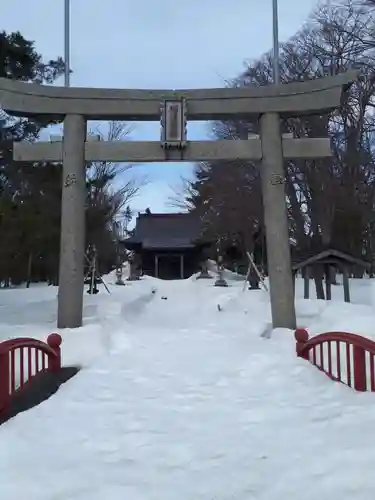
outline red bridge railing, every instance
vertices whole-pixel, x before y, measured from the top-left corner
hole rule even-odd
[[[0,413],[4,412],[8,409],[11,402],[12,395],[17,391],[23,390],[29,381],[39,373],[47,371],[59,371],[61,367],[61,348],[62,338],[58,333],[53,333],[48,336],[46,343],[32,338],[21,338],[11,339],[0,343]]]
[[[357,391],[370,391],[375,392],[375,364],[374,360],[375,352],[375,342],[366,338],[352,333],[342,332],[327,332],[310,338],[306,329],[296,329],[295,334],[297,356],[301,357],[309,361],[333,380],[343,383],[351,387]]]

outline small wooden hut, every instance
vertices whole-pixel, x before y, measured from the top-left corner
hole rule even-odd
[[[331,268],[333,267],[342,273],[343,278],[344,302],[350,302],[349,274],[352,268],[357,267],[368,269],[372,266],[370,263],[361,259],[341,251],[329,248],[314,254],[301,253],[299,256],[294,256],[292,268],[294,279],[298,271],[301,271],[304,279],[304,299],[310,298],[309,289],[310,277],[314,276],[318,276],[325,279],[325,294],[326,300],[331,300],[331,295],[332,275]]]

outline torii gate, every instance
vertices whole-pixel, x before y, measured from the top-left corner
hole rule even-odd
[[[281,137],[280,118],[310,114],[325,114],[339,107],[342,94],[357,77],[357,72],[349,72],[335,76],[302,82],[253,88],[229,88],[182,90],[130,90],[56,87],[26,83],[0,78],[0,104],[3,110],[13,116],[34,117],[38,115],[64,121],[64,136],[62,142],[14,143],[14,160],[35,162],[40,161],[63,162],[61,238],[57,327],[75,328],[82,325],[85,237],[85,162],[95,161],[134,162],[256,160],[260,162],[270,284],[271,307],[273,327],[296,328],[296,322],[285,188],[284,159],[308,159],[329,157],[331,153],[329,138],[299,138]],[[86,120],[161,121],[162,132],[160,141],[135,142],[87,142]],[[229,120],[259,118],[261,136],[245,140],[187,141],[186,120]]]

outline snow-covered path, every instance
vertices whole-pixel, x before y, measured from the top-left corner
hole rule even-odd
[[[226,312],[218,313],[214,307],[223,292],[194,287],[192,283],[160,284],[153,300],[145,300],[145,306],[120,323],[113,316],[113,329],[110,333],[110,351],[76,377],[47,402],[0,427],[0,498],[38,500],[115,500],[128,497],[134,500],[251,500],[315,500],[320,497],[344,500],[372,500],[375,484],[373,469],[375,450],[368,442],[375,415],[373,394],[357,394],[341,385],[333,383],[307,363],[295,357],[291,331],[275,331],[271,339],[262,339],[260,334],[267,323],[267,305],[262,294],[255,293],[245,312],[233,304]],[[120,318],[127,311],[113,306]]]

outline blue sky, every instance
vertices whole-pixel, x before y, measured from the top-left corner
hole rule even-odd
[[[272,47],[272,0],[156,0],[71,0],[71,48],[72,86],[130,88],[202,88],[223,86],[222,79],[231,79],[241,72],[245,60],[255,58]],[[8,31],[19,31],[27,38],[35,41],[37,50],[47,59],[63,56],[63,12],[64,0],[12,0],[1,5],[1,29]],[[167,200],[173,193],[171,186],[179,185],[181,176],[188,177],[192,170],[192,164],[159,164],[139,165],[132,170],[132,176],[147,176],[149,183],[132,203],[135,210],[143,210],[149,206],[153,212],[174,211]],[[279,0],[279,21],[280,41],[286,40],[299,29],[316,3],[316,0]],[[136,123],[131,136],[133,140],[157,140],[160,135],[158,123]],[[210,131],[207,123],[190,123],[188,129],[189,139],[207,139]]]

